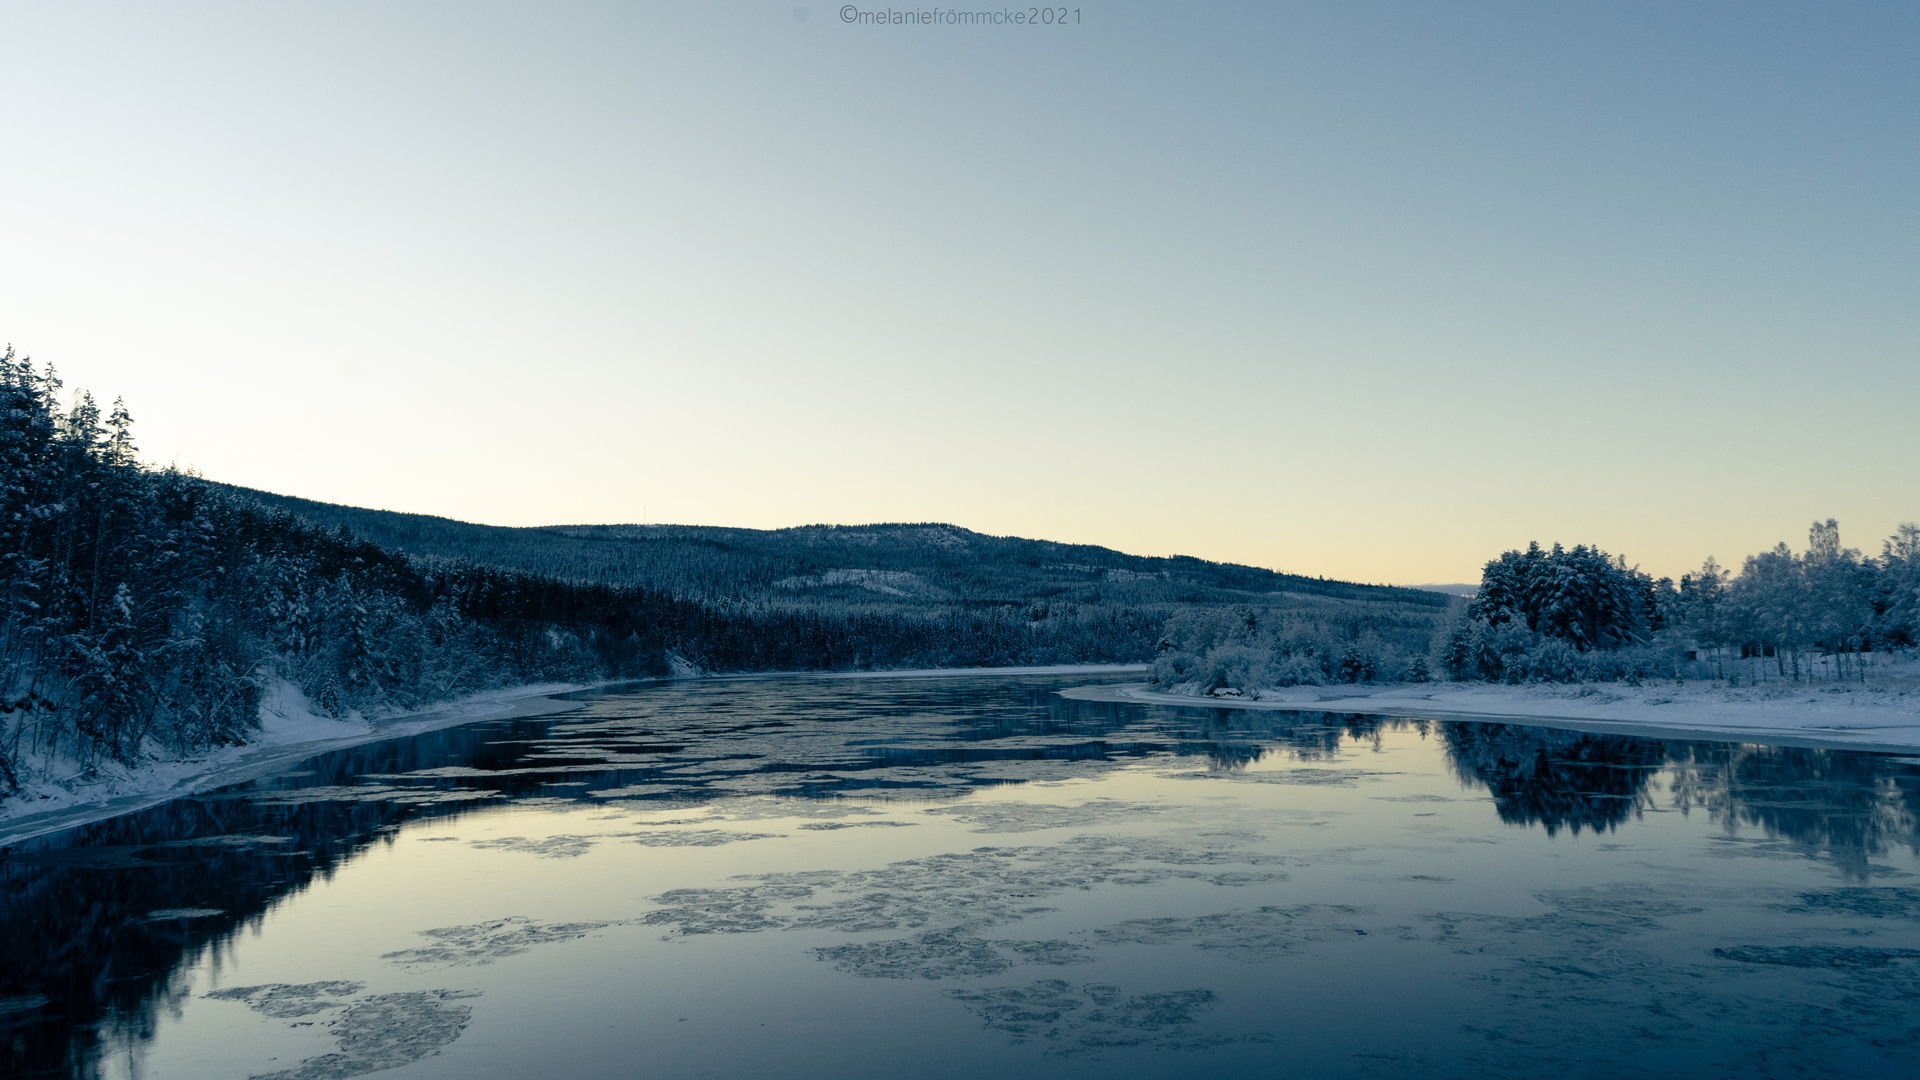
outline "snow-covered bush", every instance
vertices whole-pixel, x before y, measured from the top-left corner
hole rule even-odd
[[[1254,644],[1229,643],[1218,646],[1208,652],[1201,662],[1200,674],[1201,690],[1206,691],[1222,688],[1230,688],[1251,694],[1270,684],[1269,666],[1271,658],[1269,650]]]
[[[1303,610],[1213,609],[1179,613],[1169,619],[1150,678],[1154,685],[1206,693],[1226,688],[1252,695],[1262,688],[1405,680],[1414,672],[1414,658],[1427,656],[1439,612],[1432,608],[1415,609],[1375,605],[1329,604]]]

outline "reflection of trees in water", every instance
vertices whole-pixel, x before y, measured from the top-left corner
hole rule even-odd
[[[1026,709],[1004,709],[994,714],[981,710],[959,721],[954,735],[965,742],[1039,740],[1052,744],[1064,739],[1085,739],[1085,746],[1118,755],[1160,750],[1182,756],[1206,756],[1215,768],[1240,769],[1277,751],[1304,761],[1332,760],[1358,742],[1379,749],[1384,732],[1406,730],[1428,731],[1430,720],[1345,713],[1149,705],[1064,698],[1047,690],[1033,694]],[[927,763],[967,759],[963,752],[951,750],[926,755]],[[994,756],[1005,758],[1015,756],[996,750]]]
[[[1438,724],[1451,768],[1464,783],[1482,785],[1492,794],[1500,820],[1512,824],[1539,824],[1551,836],[1561,829],[1608,831],[1649,807],[1648,780],[1666,762],[1666,744],[1656,740],[1494,723],[1448,721]]]
[[[1207,755],[1217,769],[1241,768],[1272,753],[1282,753],[1301,761],[1330,761],[1351,750],[1356,743],[1380,750],[1386,732],[1413,730],[1425,736],[1432,726],[1431,720],[1362,714],[1284,710],[1266,711],[1228,708],[1154,707],[1127,706],[1151,716],[1151,722],[1173,740],[1177,753]]]
[[[563,794],[586,800],[589,792],[659,779],[667,758],[722,731],[778,728],[780,737],[755,749],[790,748],[756,762],[757,772],[786,773],[820,767],[823,742],[796,738],[787,721],[744,714],[735,722],[702,703],[665,727],[671,738],[572,723],[590,716],[476,724],[336,752],[302,764],[312,772],[261,781],[234,792],[184,799],[0,852],[0,999],[49,999],[43,1007],[0,1013],[0,1076],[28,1078],[96,1076],[103,1048],[133,1049],[148,1039],[159,1016],[182,1003],[188,973],[280,903],[387,838],[405,821],[460,814],[501,804],[501,796],[556,794],[547,784],[564,779],[580,784]],[[858,793],[893,766],[1022,759],[1120,759],[1170,748],[1152,731],[1145,740],[1112,737],[1142,719],[1137,711],[1078,708],[1041,687],[996,685],[985,690],[956,682],[886,696],[830,685],[862,717],[897,716],[950,743],[889,753],[882,748],[851,748],[838,738],[832,766],[849,774],[819,788],[822,796]],[[330,788],[369,793],[369,777],[385,777],[385,794],[302,799],[301,789]],[[400,779],[401,774],[451,765],[469,766],[473,774]],[[701,776],[676,775],[678,797],[703,798]],[[570,764],[604,770],[612,754],[632,768],[568,773]],[[824,705],[815,735],[831,729],[835,707]],[[987,782],[961,780],[954,790]],[[1001,743],[972,751],[967,743]]]
[[[476,791],[473,798],[423,804],[391,799],[298,802],[292,805],[222,796],[187,798],[9,849],[0,862],[0,997],[49,998],[41,1008],[0,1014],[0,1074],[13,1079],[96,1076],[101,1046],[132,1047],[149,1038],[158,1017],[186,994],[185,973],[210,952],[218,953],[286,896],[329,876],[369,846],[386,840],[404,819],[464,813],[491,803],[490,792]],[[479,725],[338,752],[308,763],[311,775],[261,781],[248,790],[296,792],[301,788],[352,784],[357,776],[498,756],[491,740],[531,736],[544,728],[537,721],[506,725]],[[217,911],[214,915],[153,918],[155,912]]]
[[[1551,835],[1561,829],[1607,831],[1657,805],[1654,777],[1663,771],[1672,808],[1684,812],[1702,808],[1732,836],[1743,827],[1759,827],[1770,840],[1786,841],[1807,856],[1828,858],[1853,877],[1871,876],[1870,858],[1902,846],[1920,853],[1920,771],[1885,755],[1839,750],[1656,740],[1495,723],[1448,721],[1438,724],[1451,768],[1463,782],[1488,789],[1502,822],[1540,825]]]
[[[399,808],[389,804],[328,804],[284,809],[281,815],[247,815],[238,804],[182,800],[153,813],[113,820],[87,830],[87,846],[14,852],[0,867],[0,916],[9,931],[0,947],[0,996],[43,995],[52,1001],[36,1013],[20,1013],[0,1036],[1,1073],[24,1077],[68,1075],[68,1064],[87,1061],[98,1038],[117,1044],[151,1032],[157,1011],[180,996],[172,975],[258,920],[277,898],[329,873],[357,849],[374,840]],[[191,845],[193,839],[218,836],[236,826],[286,840],[227,846]],[[218,910],[206,917],[150,918],[157,911]]]
[[[1788,747],[1699,743],[1675,745],[1670,765],[1674,807],[1683,811],[1701,807],[1732,836],[1744,826],[1761,828],[1769,839],[1785,841],[1807,857],[1827,857],[1852,876],[1864,879],[1871,875],[1870,857],[1901,847],[1920,853],[1920,775],[1910,766],[1878,754]]]
[[[705,798],[712,777],[837,775],[779,789],[826,797],[861,793],[902,764],[945,775],[944,793],[1013,779],[1002,769],[987,779],[942,764],[1024,759],[1123,763],[1154,752],[1206,758],[1217,769],[1237,769],[1275,753],[1318,764],[1381,746],[1384,734],[1407,731],[1437,738],[1458,778],[1492,792],[1500,820],[1546,828],[1611,830],[1653,804],[1652,775],[1666,768],[1676,809],[1704,808],[1730,830],[1753,826],[1865,877],[1870,854],[1915,842],[1920,829],[1920,771],[1885,757],[1847,752],[1668,742],[1522,726],[1313,712],[1153,706],[1063,699],[1048,685],[933,683],[876,694],[853,685],[825,682],[748,694],[745,687],[717,686],[675,710],[633,699],[562,718],[480,724],[343,751],[307,763],[314,773],[256,784],[295,798],[190,798],[0,853],[0,998],[50,998],[41,1009],[0,1013],[0,1076],[28,1078],[95,1076],[103,1044],[136,1052],[162,1014],[182,1001],[188,972],[287,897],[331,874],[411,818],[457,814],[501,803],[498,795],[569,793],[671,780],[673,799]],[[298,798],[300,788],[360,789],[381,776],[387,792],[376,797]],[[401,774],[448,765],[470,765],[473,773],[401,778]],[[218,909],[216,916],[148,918],[167,909]],[[727,768],[706,776],[688,763],[725,758]],[[560,778],[585,786],[556,790],[545,785]]]

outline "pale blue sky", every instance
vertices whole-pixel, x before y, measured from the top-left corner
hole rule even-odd
[[[1051,28],[849,26],[818,2],[802,22],[791,4],[0,4],[0,336],[98,394],[128,398],[147,457],[281,493],[506,524],[650,520],[751,526],[917,520],[1375,581],[1469,580],[1493,553],[1531,540],[1598,543],[1663,574],[1803,537],[1808,520],[1835,515],[1857,547],[1920,515],[1920,142],[1920,9],[1912,5],[1082,5],[1080,24]]]

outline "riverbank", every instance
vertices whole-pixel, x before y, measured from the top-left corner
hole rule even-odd
[[[111,763],[87,777],[76,770],[50,770],[27,784],[21,794],[0,801],[0,849],[34,837],[137,811],[180,797],[256,779],[313,756],[374,741],[406,736],[477,721],[546,715],[580,707],[554,696],[586,688],[586,684],[553,683],[515,687],[480,693],[415,712],[366,719],[338,720],[316,714],[290,685],[272,688],[263,702],[259,738],[247,744],[180,758],[157,758],[135,769]]]
[[[1195,707],[1334,712],[1519,723],[1666,738],[1701,738],[1789,745],[1902,752],[1920,751],[1920,690],[1897,681],[1891,690],[1842,685],[1777,684],[1759,687],[1730,687],[1702,682],[1680,685],[1650,682],[1640,688],[1617,684],[1511,686],[1480,683],[1432,683],[1377,686],[1303,686],[1264,691],[1258,698],[1158,691],[1146,684],[1077,688],[1062,693],[1082,700],[1107,700]]]
[[[370,742],[413,735],[474,722],[549,715],[579,708],[578,702],[559,699],[558,695],[605,686],[632,685],[629,680],[602,684],[537,684],[485,692],[415,712],[367,719],[338,720],[318,715],[292,687],[282,683],[269,691],[262,704],[260,737],[248,744],[177,759],[158,758],[133,770],[113,763],[85,777],[75,768],[34,779],[21,794],[0,801],[0,849],[39,836],[130,813],[174,799],[256,779],[317,755]],[[705,675],[707,679],[833,678],[840,679],[910,678],[985,675],[1129,674],[1148,670],[1144,664],[922,669],[842,672],[787,672]]]

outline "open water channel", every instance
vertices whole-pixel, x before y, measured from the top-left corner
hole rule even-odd
[[[226,1080],[716,1077],[1529,1077],[1920,1076],[1920,759],[1856,752],[1649,739],[1502,724],[1092,702],[1056,694],[1097,675],[712,679],[589,693],[566,715],[484,723],[332,753],[277,776],[20,845],[0,855],[0,1071],[6,1076]]]

